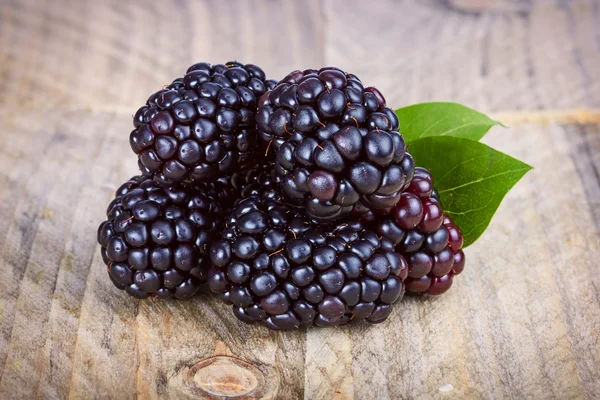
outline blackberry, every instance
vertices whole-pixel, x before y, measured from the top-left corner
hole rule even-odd
[[[408,277],[405,281],[407,292],[415,294],[426,292],[435,295],[443,294],[451,287],[454,276],[460,274],[464,270],[465,258],[463,250],[463,237],[461,231],[448,215],[444,215],[438,195],[433,186],[433,179],[429,172],[422,168],[416,168],[413,180],[388,218],[374,220],[377,233],[392,242],[395,246],[396,251],[401,253],[407,260],[409,268]]]
[[[243,199],[251,197],[256,197],[274,199],[279,201],[281,199],[277,183],[277,178],[273,173],[273,163],[267,160],[262,159],[259,163],[245,171],[237,171],[231,178],[231,186],[240,193],[239,199]]]
[[[241,193],[241,189],[232,184],[232,177],[221,177],[213,183],[198,183],[194,185],[182,184],[180,187],[193,189],[196,188],[210,198],[219,202],[220,207],[223,211],[223,215],[227,215],[233,205],[240,197]]]
[[[184,77],[177,79],[170,85],[152,95],[134,116],[134,129],[130,135],[130,147],[139,156],[138,165],[144,176],[153,178],[159,184],[167,186],[186,181],[213,182],[218,178],[232,173],[237,165],[244,164],[256,148],[258,141],[255,125],[255,114],[258,98],[276,83],[266,79],[264,72],[257,66],[235,62],[213,65],[201,62],[191,66]]]
[[[399,121],[394,112],[387,107],[383,95],[374,87],[365,87],[355,75],[346,73],[336,68],[329,67],[318,70],[294,71],[278,83],[276,87],[261,97],[256,119],[260,137],[267,146],[275,163],[275,172],[280,176],[282,193],[289,203],[306,207],[308,216],[319,220],[332,221],[354,214],[361,214],[370,210],[380,214],[387,214],[398,201],[403,188],[409,184],[414,170],[413,158],[406,152],[404,139],[399,132]]]
[[[197,292],[201,284],[206,282],[209,263],[208,253],[216,234],[220,231],[223,212],[218,202],[205,193],[218,193],[219,189],[214,185],[199,185],[194,188],[161,188],[153,180],[142,177],[133,177],[118,189],[114,198],[107,210],[107,220],[100,225],[98,231],[98,241],[101,246],[101,252],[108,271],[109,277],[116,287],[138,298],[145,298],[152,295],[162,298],[174,297],[180,299],[189,298]]]
[[[344,324],[353,319],[364,319],[372,323],[382,322],[390,315],[393,304],[402,298],[405,290],[403,281],[409,273],[405,259],[393,251],[393,245],[388,239],[380,239],[374,231],[364,228],[360,222],[350,222],[332,229],[311,224],[303,213],[274,200],[255,197],[242,200],[232,209],[221,239],[215,242],[210,251],[212,266],[209,271],[209,288],[214,292],[220,294],[224,301],[232,305],[235,316],[245,323],[259,323],[270,329],[278,330],[312,326],[335,326]]]

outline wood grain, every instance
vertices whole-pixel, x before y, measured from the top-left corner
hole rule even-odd
[[[304,64],[307,59],[316,64],[323,64],[322,17],[318,1],[295,2],[291,0],[259,2],[171,0],[156,2],[108,0],[104,1],[50,0],[4,0],[0,3],[2,19],[0,26],[0,90],[5,94],[0,103],[16,103],[24,106],[81,107],[108,107],[130,114],[151,94],[183,74],[188,66],[199,60],[221,63],[234,59],[265,66],[266,72],[275,78],[281,78],[290,71]],[[284,48],[286,54],[277,55]]]
[[[107,0],[92,2],[69,0],[4,0],[0,3],[2,18],[0,29],[0,89],[4,95],[0,102],[35,106],[108,108],[131,114],[148,95],[183,73],[186,66],[200,59],[218,62],[234,59],[261,64],[271,77],[280,78],[293,69],[332,64],[351,70],[369,84],[376,85],[385,93],[390,104],[398,106],[421,101],[452,100],[490,111],[584,108],[600,108],[600,13],[597,0],[552,1],[540,0],[417,0],[364,2],[335,0],[296,2],[291,0],[258,2],[169,0],[154,3]]]
[[[596,1],[513,1],[507,0],[487,1],[459,0],[437,1],[401,1],[385,0],[376,2],[354,2],[351,7],[341,7],[338,1],[327,1],[326,14],[329,18],[326,34],[328,42],[325,61],[353,71],[366,82],[374,82],[386,95],[389,103],[399,106],[416,102],[448,99],[486,110],[534,110],[544,108],[598,107],[600,103],[599,43],[600,19]],[[350,24],[357,15],[364,21],[377,21],[376,24]]]
[[[425,1],[257,1],[251,2],[170,0],[159,2],[1,0],[0,9],[0,235],[0,399],[27,398],[246,398],[317,399],[522,398],[591,399],[600,397],[600,180],[600,1],[429,0]],[[185,66],[201,59],[217,62],[232,58],[259,64],[277,78],[293,69],[335,64],[357,73],[366,83],[378,85],[392,105],[431,100],[454,100],[491,112],[515,126],[511,130],[494,129],[484,141],[536,167],[507,196],[485,235],[467,251],[467,267],[446,296],[431,299],[407,298],[384,324],[280,333],[241,324],[219,300],[204,293],[189,302],[135,300],[112,287],[95,241],[96,229],[117,186],[137,171],[127,140],[133,112],[146,96],[182,73]]]

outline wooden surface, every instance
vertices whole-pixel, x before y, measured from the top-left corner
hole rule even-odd
[[[224,396],[246,398],[310,399],[519,398],[594,399],[600,396],[600,0],[582,0],[266,1],[176,0],[148,1],[0,0],[0,398],[217,398]],[[494,129],[484,141],[535,166],[506,198],[485,235],[467,251],[467,267],[446,296],[425,300],[409,298],[397,307],[386,324],[278,333],[238,323],[228,308],[205,294],[188,302],[135,300],[115,289],[107,278],[94,235],[114,190],[136,171],[135,158],[127,146],[132,114],[148,95],[179,75],[194,61],[224,62],[230,58],[260,64],[270,76],[280,78],[291,69],[340,65],[381,89],[393,107],[426,100],[455,100],[502,118],[512,129]]]

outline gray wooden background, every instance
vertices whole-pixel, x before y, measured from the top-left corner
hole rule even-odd
[[[600,0],[444,0],[210,1],[176,0],[146,1],[0,0],[0,399],[25,398],[237,398],[319,399],[600,398]],[[271,77],[280,78],[292,69],[336,65],[354,73],[383,92],[393,107],[429,100],[457,101],[493,115],[512,127],[492,130],[484,141],[536,167],[508,195],[485,235],[467,251],[467,267],[446,296],[427,300],[406,299],[385,324],[278,334],[238,323],[228,308],[204,294],[190,302],[138,301],[111,287],[94,236],[115,189],[136,171],[135,157],[128,147],[131,116],[148,95],[184,73],[188,65],[201,60],[217,63],[231,59],[260,64]]]

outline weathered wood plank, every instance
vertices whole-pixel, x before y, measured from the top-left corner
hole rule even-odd
[[[600,181],[597,170],[600,152],[600,128],[597,124],[585,126],[569,126],[564,128],[564,135],[556,137],[559,150],[552,156],[561,159],[571,159],[576,168],[569,163],[564,167],[560,164],[555,164],[561,169],[566,168],[568,173],[559,178],[563,190],[554,193],[556,204],[541,203],[542,193],[535,193],[544,234],[543,238],[549,251],[566,322],[569,328],[567,332],[570,344],[576,357],[579,379],[586,395],[591,398],[600,394],[600,315],[600,269],[597,261],[600,257],[600,223],[598,206],[600,187]],[[585,198],[585,206],[580,206],[579,202],[573,203],[572,198]],[[559,212],[561,221],[565,221],[565,225],[555,223]],[[595,229],[588,228],[595,223]]]
[[[18,296],[21,282],[36,230],[41,220],[38,216],[42,214],[44,204],[38,201],[49,188],[49,183],[40,172],[42,166],[23,156],[25,149],[29,149],[34,154],[41,154],[41,149],[49,147],[51,136],[42,134],[38,141],[29,143],[30,136],[20,135],[9,141],[2,148],[2,157],[0,157],[0,165],[2,188],[0,192],[1,203],[0,234],[0,252],[2,256],[0,263],[3,272],[0,281],[0,332],[0,365],[7,366],[5,362],[13,324],[14,310]],[[27,128],[26,121],[18,122],[10,120],[3,126],[12,132]]]
[[[57,357],[64,357],[64,362],[57,365],[54,361],[44,371],[41,388],[37,391],[48,397],[47,391],[42,389],[55,386],[57,397],[66,397],[73,388],[74,369],[80,332],[80,327],[86,328],[85,319],[81,316],[84,303],[84,296],[88,289],[88,276],[97,276],[90,270],[94,257],[98,256],[97,248],[91,240],[106,203],[106,194],[110,195],[114,183],[107,189],[107,184],[95,185],[90,182],[104,182],[105,177],[114,178],[114,170],[122,166],[118,163],[105,164],[98,158],[103,154],[109,154],[124,145],[125,137],[121,132],[125,121],[108,114],[90,119],[88,113],[75,115],[70,131],[77,131],[85,137],[96,137],[97,145],[88,153],[97,157],[90,157],[91,164],[88,172],[83,180],[69,182],[80,187],[77,206],[73,211],[73,220],[70,237],[65,246],[65,251],[53,298],[53,307],[49,318],[53,324],[46,343],[45,357],[53,360]],[[124,331],[121,336],[115,336],[126,345],[128,333]],[[77,366],[84,371],[90,371],[91,361],[86,360],[85,366]],[[76,152],[78,159],[87,159],[84,152]],[[110,345],[105,336],[101,345],[104,349]],[[65,377],[64,382],[55,378],[59,375]],[[91,128],[80,131],[82,124]],[[92,312],[91,317],[96,319],[96,313]],[[107,321],[102,320],[106,330]]]
[[[350,340],[350,335],[346,329],[319,329],[308,331],[306,335],[305,386],[305,398],[328,399],[339,399],[352,398],[354,393],[354,384],[351,352],[353,345]]]
[[[89,234],[96,229],[97,221],[90,217],[105,207],[96,194],[81,203],[83,188],[93,189],[88,182],[99,182],[90,176],[90,170],[99,172],[98,176],[106,176],[106,171],[98,171],[97,149],[106,138],[105,131],[108,118],[91,122],[88,113],[33,113],[26,115],[38,121],[34,126],[22,127],[12,133],[23,138],[26,143],[32,143],[32,150],[26,146],[14,153],[40,168],[31,178],[18,183],[24,190],[23,204],[33,203],[36,210],[28,219],[38,222],[33,229],[22,230],[21,235],[10,228],[2,258],[7,261],[5,278],[17,278],[21,267],[21,281],[3,280],[3,284],[14,284],[2,293],[10,297],[3,300],[5,322],[12,321],[12,328],[2,340],[4,373],[0,385],[0,393],[21,393],[25,397],[41,396],[48,397],[61,397],[68,392],[71,373],[71,360],[76,342],[80,302],[85,290],[85,279],[91,255],[97,251]],[[31,244],[20,249],[10,247],[19,236],[28,237]],[[20,259],[20,264],[10,265],[10,259],[22,251],[27,251]],[[17,207],[14,224],[24,217]],[[33,384],[29,383],[32,375],[39,377]],[[79,130],[86,125],[86,134]],[[43,190],[36,194],[38,186]]]
[[[587,200],[594,216],[597,226],[600,227],[600,137],[595,125],[585,125],[583,126],[571,126],[567,128],[568,136],[571,140],[570,146],[572,150],[570,155],[577,168],[577,174],[584,186]]]
[[[367,398],[435,396],[443,385],[452,384],[454,397],[593,397],[598,391],[600,357],[596,342],[600,322],[597,269],[593,261],[600,255],[600,237],[586,194],[594,191],[592,171],[579,155],[589,145],[596,154],[598,126],[524,126],[492,132],[487,141],[531,163],[536,168],[507,198],[485,236],[468,251],[468,267],[447,296],[429,300],[407,299],[385,324],[374,326],[360,325],[343,329],[285,333],[274,333],[240,324],[217,299],[201,297],[191,302],[139,302],[112,288],[94,242],[95,230],[114,189],[136,169],[126,146],[129,117],[102,113],[42,113],[27,124],[21,124],[22,113],[9,119],[7,137],[15,137],[14,145],[2,149],[2,163],[7,167],[14,162],[30,172],[28,181],[14,182],[21,199],[17,208],[3,208],[0,220],[11,219],[2,249],[3,276],[3,326],[9,333],[3,337],[4,359],[0,389],[4,396],[29,395],[89,397],[95,394],[130,395],[157,398],[204,393],[209,389],[194,377],[207,375],[211,365],[234,365],[257,376],[263,392],[291,398]],[[30,239],[21,239],[19,220],[33,209],[34,226],[24,230]],[[108,162],[89,162],[86,154],[96,154],[96,147],[115,156]],[[44,168],[34,171],[40,155]],[[98,196],[97,184],[107,178]],[[20,153],[21,164],[10,155]],[[34,376],[34,386],[24,384]]]
[[[600,106],[599,1],[515,2],[507,0],[383,1],[367,5],[357,1],[294,2],[170,1],[150,4],[143,2],[6,1],[0,3],[0,102],[4,112],[0,119],[0,362],[0,397],[90,398],[95,397],[185,398],[237,395],[273,398],[595,398],[600,396],[600,275],[595,261],[600,257],[599,179],[600,129],[596,113],[584,110]],[[199,58],[217,62],[233,57],[257,63],[279,78],[292,68],[337,64],[357,73],[369,84],[376,84],[394,105],[433,99],[450,99],[492,111],[522,110],[504,115],[511,123],[535,122],[508,130],[494,130],[485,141],[534,165],[535,169],[507,197],[482,240],[467,250],[468,266],[447,295],[433,299],[407,298],[383,325],[278,333],[241,324],[218,299],[203,295],[189,302],[138,301],[115,289],[109,281],[95,242],[96,228],[115,189],[137,169],[127,142],[131,114],[150,92],[182,73],[181,68]],[[543,118],[527,116],[543,108]],[[585,109],[572,114],[567,108]]]
[[[36,195],[25,186],[22,190],[38,213],[28,219],[38,223],[30,233],[29,246],[14,242],[12,235],[17,227],[8,228],[8,240],[3,248],[2,262],[13,279],[3,279],[2,322],[7,332],[2,341],[3,357],[0,394],[8,399],[12,396],[62,398],[70,395],[78,398],[98,395],[154,398],[171,394],[192,395],[200,393],[219,393],[220,387],[209,388],[202,378],[211,364],[199,368],[199,364],[215,357],[230,356],[231,360],[241,360],[256,376],[260,385],[251,393],[292,398],[302,397],[304,378],[304,333],[291,334],[276,333],[239,324],[229,308],[215,298],[204,296],[190,302],[140,302],[117,290],[106,279],[106,268],[101,260],[95,240],[97,225],[104,217],[104,210],[119,184],[135,173],[135,159],[131,159],[127,143],[128,116],[82,112],[34,113],[34,125],[15,126],[9,135],[22,134],[23,141],[16,141],[17,148],[2,148],[2,162],[6,153],[7,168],[12,151],[29,160],[27,164],[37,164],[37,154],[48,154],[40,160],[44,168],[23,184],[44,188],[43,182],[49,183],[43,194]],[[41,133],[60,145],[40,141],[38,149],[29,157],[21,151]],[[23,278],[9,265],[21,252]],[[93,158],[104,154],[113,154],[112,162],[107,163]],[[237,378],[233,373],[220,378],[226,383]],[[16,208],[17,217],[30,211]],[[15,121],[23,117],[18,112]],[[23,250],[14,251],[18,244]]]
[[[273,77],[280,78],[292,69],[334,64],[351,70],[386,93],[389,103],[396,106],[422,101],[446,99],[465,103],[487,110],[594,108],[600,107],[600,69],[598,0],[552,2],[541,0],[518,2],[507,0],[469,2],[460,0],[399,1],[385,0],[373,4],[357,1],[264,2],[204,1],[165,1],[152,5],[142,2],[121,3],[111,0],[96,2],[48,2],[7,0],[1,5],[3,22],[0,27],[0,88],[4,94],[0,102],[59,107],[87,106],[97,109],[115,108],[130,113],[151,93],[181,74],[186,66],[200,59],[216,62],[232,59],[258,63]],[[73,64],[63,60],[79,60]]]
[[[138,395],[144,398],[157,398],[187,396],[226,395],[293,398],[301,398],[303,394],[304,336],[303,332],[276,333],[241,324],[232,313],[231,308],[221,303],[217,298],[204,294],[190,302],[141,302],[137,323],[137,344],[140,360],[137,376]],[[245,375],[249,379],[241,379]]]
[[[142,1],[124,2],[113,0],[86,2],[73,1],[5,0],[0,5],[0,89],[4,94],[0,102],[43,107],[84,107],[118,109],[131,114],[149,95],[183,74],[188,66],[200,60],[221,63],[234,59],[263,66],[268,75],[279,79],[310,59],[311,63],[322,64],[324,43],[321,38],[324,25],[318,0],[299,2],[288,0],[277,2],[259,2],[171,0],[150,3]]]
[[[597,0],[556,1],[534,0],[530,1],[492,0],[477,1],[459,0],[400,1],[388,0],[372,2],[330,0],[325,3],[326,25],[326,63],[339,66],[355,73],[367,84],[377,86],[387,97],[388,103],[397,107],[422,101],[443,100],[456,101],[490,111],[507,110],[533,110],[543,108],[555,109],[600,106],[600,53],[599,49],[600,25]]]
[[[307,371],[314,370],[320,379],[306,382],[317,398],[327,398],[344,386],[339,379],[325,379],[320,376],[347,368],[350,372],[343,378],[353,381],[355,398],[414,398],[441,395],[439,388],[450,383],[455,390],[442,396],[486,398],[492,397],[579,398],[600,393],[597,383],[599,315],[598,270],[592,261],[600,256],[600,237],[586,199],[584,185],[578,178],[570,153],[571,130],[578,128],[524,126],[508,131],[495,131],[487,141],[531,163],[536,169],[510,194],[484,237],[468,251],[468,269],[456,280],[455,287],[442,298],[426,299],[408,298],[384,325],[372,327],[357,326],[326,332],[309,332],[307,343]],[[322,358],[309,358],[310,354],[323,354]],[[598,133],[598,126],[585,128]],[[537,146],[543,140],[547,147]],[[557,209],[565,219],[557,217]],[[586,145],[576,142],[576,148]]]

